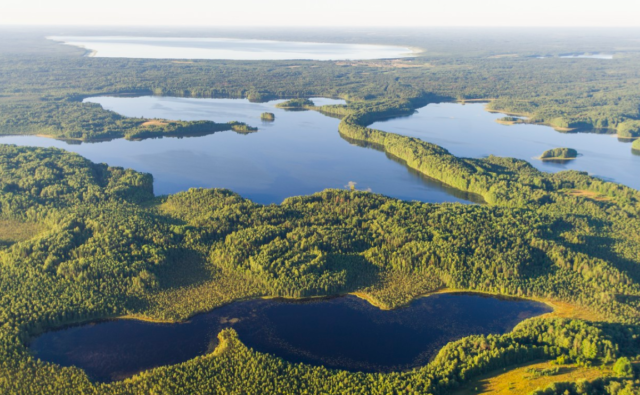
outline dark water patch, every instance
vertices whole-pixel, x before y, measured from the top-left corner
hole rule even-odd
[[[217,334],[224,328],[234,328],[244,344],[260,352],[272,354],[292,362],[301,362],[352,371],[381,372],[404,370],[426,364],[446,343],[474,334],[507,333],[522,320],[551,311],[547,305],[536,302],[474,294],[460,293],[434,295],[414,301],[410,306],[390,311],[383,311],[354,296],[298,301],[276,300],[257,300],[234,303],[197,316],[185,323],[160,324],[131,320],[117,320],[72,327],[43,334],[32,342],[31,349],[38,358],[65,366],[77,366],[85,370],[92,379],[99,381],[109,381],[121,379],[150,368],[177,363],[211,352],[217,346]]]

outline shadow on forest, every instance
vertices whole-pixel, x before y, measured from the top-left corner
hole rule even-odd
[[[615,251],[618,240],[612,237],[595,236],[587,235],[580,235],[581,243],[573,243],[560,236],[562,233],[570,231],[574,229],[573,225],[567,221],[561,221],[557,221],[552,233],[554,241],[576,254],[581,253],[585,253],[592,257],[608,262],[614,267],[627,275],[636,282],[640,282],[640,266],[635,262],[625,258]],[[607,221],[593,218],[589,218],[589,226],[595,229],[601,229],[608,228],[610,225]]]

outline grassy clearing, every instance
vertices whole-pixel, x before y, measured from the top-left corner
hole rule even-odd
[[[454,395],[478,395],[482,394],[501,395],[526,395],[538,389],[543,389],[553,382],[575,382],[579,380],[585,380],[590,381],[611,373],[610,366],[603,369],[599,367],[578,367],[570,365],[560,365],[558,373],[550,375],[543,375],[535,378],[531,372],[534,369],[539,371],[545,369],[552,369],[557,367],[549,362],[539,362],[518,367],[500,374],[492,373],[480,377],[470,382],[462,388],[454,393]]]
[[[144,127],[155,126],[164,126],[169,124],[169,122],[160,120],[154,120],[156,119],[152,120],[149,120],[141,124],[140,126]]]
[[[611,198],[607,196],[600,193],[586,190],[581,190],[575,189],[565,192],[569,195],[577,197],[582,197],[597,201],[605,202],[606,201],[611,201]]]
[[[577,319],[589,321],[605,321],[605,317],[601,314],[595,311],[579,306],[564,302],[556,301],[552,301],[541,299],[535,299],[538,301],[543,302],[549,305],[554,309],[553,312],[543,315],[544,318],[560,318]]]

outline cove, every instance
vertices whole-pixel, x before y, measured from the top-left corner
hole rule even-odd
[[[404,370],[427,364],[446,343],[474,334],[501,334],[511,331],[520,321],[552,311],[547,305],[536,302],[468,293],[436,294],[416,300],[407,307],[388,311],[383,311],[354,296],[294,301],[275,299],[261,299],[233,303],[194,317],[186,323],[161,324],[132,320],[116,320],[71,327],[46,333],[34,339],[31,345],[32,352],[42,360],[66,366],[82,367],[92,380],[107,381],[118,380],[150,368],[182,362],[213,351],[217,344],[217,335],[223,328],[234,328],[245,345],[259,352],[271,354],[291,362],[299,362],[352,371],[383,372]]]
[[[215,59],[238,60],[353,60],[397,58],[411,55],[411,49],[404,47],[381,45],[326,43],[222,38],[141,37],[121,36],[53,36],[48,38],[65,44],[88,49],[89,56],[102,57],[171,59]]]
[[[632,154],[631,141],[619,140],[616,135],[591,133],[561,133],[548,126],[529,124],[502,125],[494,121],[506,115],[485,111],[485,104],[479,103],[464,104],[452,103],[428,104],[417,110],[413,115],[376,122],[369,127],[399,134],[418,138],[445,148],[455,155],[461,157],[481,158],[491,155],[516,158],[526,160],[541,171],[554,172],[565,170],[579,170],[608,181],[620,183],[636,189],[640,189],[640,178],[637,173],[640,168],[640,156]],[[575,160],[558,162],[536,160],[544,151],[559,147],[567,147],[576,149],[580,155]]]
[[[353,187],[359,190],[367,190],[400,199],[428,202],[482,202],[481,198],[447,186],[410,170],[403,164],[374,149],[361,147],[342,138],[338,131],[339,120],[314,111],[288,111],[275,106],[279,101],[252,103],[245,99],[203,99],[147,96],[143,97],[94,97],[85,100],[126,116],[190,121],[195,120],[209,120],[217,122],[240,121],[259,128],[257,133],[241,134],[230,131],[195,137],[150,139],[135,141],[120,139],[103,142],[75,144],[36,136],[12,136],[0,137],[0,143],[46,147],[56,147],[75,152],[95,162],[128,168],[153,174],[156,195],[173,194],[193,187],[214,188],[227,188],[260,204],[280,203],[287,197],[312,194],[328,188],[341,189]],[[311,98],[316,105],[341,104],[342,100]],[[263,112],[275,113],[275,122],[265,122],[259,118]]]

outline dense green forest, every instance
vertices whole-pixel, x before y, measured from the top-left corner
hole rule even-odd
[[[0,393],[103,394],[283,393],[386,394],[446,394],[478,375],[537,360],[557,358],[577,364],[615,364],[622,373],[587,383],[559,383],[540,394],[610,394],[639,393],[638,374],[624,366],[640,357],[640,192],[578,172],[542,173],[523,160],[493,157],[478,159],[458,158],[440,146],[366,127],[374,121],[413,112],[420,105],[439,100],[494,99],[489,108],[530,116],[529,120],[566,128],[598,127],[630,130],[640,111],[638,56],[633,52],[606,62],[576,59],[438,55],[405,60],[402,68],[391,62],[258,62],[133,60],[85,58],[70,48],[59,52],[54,45],[37,41],[41,56],[10,49],[0,59],[0,133],[46,134],[62,138],[95,139],[120,137],[141,138],[226,130],[249,132],[256,128],[236,123],[221,124],[125,118],[82,100],[86,96],[116,93],[211,97],[244,97],[258,101],[274,98],[342,97],[349,105],[313,108],[342,117],[338,132],[347,139],[385,151],[413,170],[484,199],[483,205],[435,204],[402,201],[366,192],[329,190],[309,196],[288,198],[280,205],[259,205],[225,189],[195,189],[169,196],[154,196],[152,175],[99,164],[61,150],[0,145]],[[510,334],[466,337],[444,347],[430,364],[412,371],[388,373],[355,373],[291,363],[246,348],[233,330],[223,331],[216,351],[180,364],[153,369],[123,381],[93,384],[79,368],[65,368],[37,360],[28,350],[29,340],[43,331],[69,324],[120,316],[175,322],[235,300],[268,296],[307,297],[355,292],[383,309],[404,306],[416,297],[444,288],[461,289],[567,304],[601,319],[542,317],[524,321]]]

